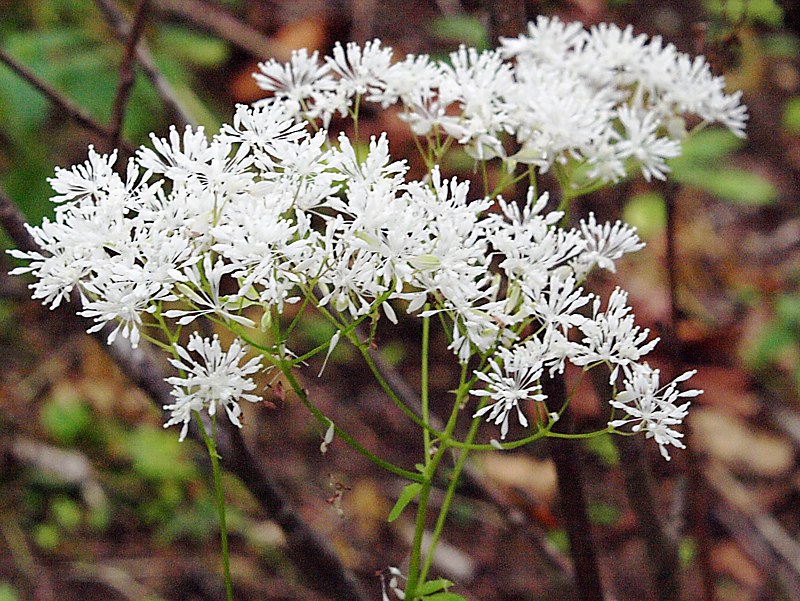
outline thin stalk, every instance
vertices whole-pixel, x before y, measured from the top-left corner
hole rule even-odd
[[[450,482],[435,525],[428,549],[428,553],[420,573],[420,581],[424,583],[432,564],[434,557],[436,547],[441,536],[450,507],[464,467],[469,453],[469,448],[464,448],[459,455],[454,467]],[[468,444],[472,442],[477,434],[481,422],[481,418],[474,418],[467,436],[464,441]]]
[[[420,562],[422,558],[422,549],[427,511],[427,504],[434,477],[441,461],[449,449],[449,445],[457,420],[464,397],[468,394],[466,365],[462,365],[460,380],[452,410],[446,426],[440,440],[441,445],[426,466],[423,475],[423,485],[419,498],[415,527],[415,531],[409,563],[408,579],[406,584],[405,597],[406,601],[415,601],[417,585],[425,581],[420,568]],[[433,554],[435,544],[431,544],[427,550],[425,563],[429,564],[428,560]]]
[[[429,351],[430,329],[430,316],[423,317],[422,332],[421,365],[421,408],[423,423],[430,424],[429,415]],[[425,465],[427,465],[430,459],[431,441],[429,428],[423,429],[423,439],[425,459]],[[427,304],[425,310],[428,310],[429,306]]]
[[[202,436],[205,443],[211,460],[217,509],[220,527],[220,535],[223,563],[223,568],[227,601],[233,601],[233,595],[231,577],[226,518],[224,497],[221,482],[221,473],[219,465],[219,456],[216,449],[216,415],[211,416],[212,436],[208,436],[199,413],[195,412],[195,416]]]
[[[427,509],[428,501],[432,485],[432,479],[429,479],[423,483],[419,498],[415,526],[414,536],[409,563],[408,579],[406,584],[405,595],[406,601],[413,601],[417,598],[416,593],[417,586],[420,581],[420,573],[419,568],[421,559]],[[437,456],[429,462],[429,467],[433,466],[435,470],[443,454],[437,452]]]
[[[396,475],[415,482],[424,483],[424,479],[419,473],[408,471],[380,458],[364,447],[345,431],[334,423],[335,434],[360,454],[378,466]],[[278,365],[295,393],[324,428],[331,426],[332,421],[328,418],[311,402],[306,393],[292,373],[291,368],[286,366],[283,361]]]

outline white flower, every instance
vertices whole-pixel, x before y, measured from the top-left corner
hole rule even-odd
[[[608,222],[601,224],[597,222],[594,213],[590,213],[588,220],[580,220],[580,230],[586,242],[586,247],[573,264],[574,269],[581,277],[588,273],[595,265],[612,272],[616,271],[614,262],[619,259],[625,254],[641,250],[645,246],[636,233],[636,229],[623,223],[619,220],[612,225]]]
[[[350,42],[344,48],[338,41],[333,49],[333,57],[325,57],[330,68],[340,76],[339,86],[348,97],[356,95],[379,92],[382,87],[381,78],[388,70],[391,64],[392,52],[391,48],[382,48],[380,40],[376,39],[365,44],[363,48],[356,43]]]
[[[315,94],[331,90],[335,87],[335,83],[330,74],[330,66],[326,63],[320,63],[318,51],[313,52],[310,57],[306,49],[292,51],[289,63],[281,64],[272,59],[265,63],[258,63],[259,72],[252,75],[261,89],[273,92],[277,98],[285,102],[284,106],[290,107],[289,112],[299,115],[305,101]]]
[[[617,288],[610,294],[606,311],[600,312],[601,299],[595,299],[593,306],[593,315],[578,324],[578,330],[584,335],[580,342],[571,344],[570,360],[577,366],[591,366],[598,363],[607,363],[612,367],[609,383],[615,383],[620,367],[627,378],[637,361],[652,350],[658,342],[658,338],[648,341],[649,329],[642,330],[635,322],[631,309],[627,304],[627,292]]]
[[[51,198],[54,203],[86,198],[96,200],[106,195],[110,189],[123,187],[123,182],[117,173],[112,170],[117,158],[117,151],[113,152],[109,155],[98,155],[91,144],[88,149],[88,160],[69,169],[56,168],[54,177],[48,180],[53,190],[59,194]]]
[[[680,448],[686,447],[680,440],[684,435],[674,430],[673,426],[680,425],[687,414],[690,401],[683,402],[679,399],[692,398],[702,394],[702,390],[693,389],[681,392],[677,385],[687,380],[696,373],[694,370],[686,372],[664,386],[660,386],[660,373],[658,369],[652,369],[646,363],[635,365],[624,383],[624,388],[610,403],[613,407],[627,413],[624,418],[611,421],[608,426],[616,428],[633,423],[632,432],[644,431],[647,438],[654,438],[662,455],[667,460],[671,459],[666,446],[670,445]]]
[[[208,410],[209,415],[214,416],[218,407],[224,407],[231,422],[241,428],[241,410],[238,401],[243,399],[252,402],[259,402],[261,397],[249,393],[257,387],[249,376],[261,370],[260,357],[252,358],[243,365],[239,365],[248,353],[248,347],[235,339],[227,351],[223,351],[218,335],[203,339],[198,333],[192,333],[186,348],[174,345],[180,359],[170,359],[170,363],[186,375],[170,377],[165,380],[173,386],[172,394],[177,402],[163,407],[171,413],[170,419],[164,424],[165,428],[179,423],[183,424],[180,436],[181,441],[185,438],[193,411]]]
[[[487,384],[487,390],[472,390],[470,394],[480,397],[487,396],[492,402],[475,412],[473,418],[489,414],[487,419],[501,426],[501,439],[505,439],[509,428],[509,415],[512,409],[516,409],[519,422],[523,427],[527,427],[528,421],[521,409],[520,402],[525,400],[544,401],[547,397],[542,392],[540,381],[543,370],[542,358],[539,354],[536,345],[524,345],[511,350],[501,348],[498,353],[502,366],[493,358],[488,359],[492,370],[488,373],[475,371],[475,376]]]
[[[669,169],[666,163],[666,159],[674,158],[680,155],[681,148],[680,142],[666,137],[657,137],[657,131],[660,124],[655,113],[651,112],[640,113],[624,106],[618,110],[618,117],[625,129],[626,136],[616,144],[620,157],[631,157],[639,163],[643,175],[648,182],[653,178],[664,180]]]

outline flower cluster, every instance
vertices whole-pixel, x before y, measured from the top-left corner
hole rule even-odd
[[[533,165],[545,172],[554,164],[582,164],[582,177],[587,181],[616,182],[638,166],[645,178],[663,179],[669,170],[665,161],[680,154],[680,140],[686,135],[684,117],[721,123],[742,137],[748,112],[741,102],[741,93],[726,94],[724,78],[714,76],[703,57],[692,58],[656,37],[634,34],[632,29],[603,23],[587,30],[580,24],[542,16],[528,26],[527,34],[514,39],[503,39],[501,49],[481,52],[463,47],[451,54],[449,62],[437,62],[424,55],[410,55],[401,61],[393,61],[392,51],[376,40],[361,47],[353,43],[336,46],[332,55],[321,61],[317,53],[296,52],[287,65],[272,60],[262,64],[255,77],[260,86],[274,95],[265,102],[282,104],[294,116],[328,124],[335,115],[347,116],[360,101],[402,106],[402,116],[417,135],[439,132],[458,140],[475,159],[503,158],[510,167],[518,163]],[[515,141],[515,151],[509,154],[505,138]]]
[[[659,389],[658,374],[639,362],[657,343],[636,325],[624,291],[616,290],[605,303],[581,285],[592,268],[614,271],[617,259],[643,247],[634,229],[621,223],[599,223],[592,214],[573,227],[562,226],[563,212],[547,210],[549,195],[530,188],[526,198],[514,203],[497,196],[470,198],[470,182],[444,178],[435,165],[423,180],[410,180],[406,162],[393,160],[386,135],[374,138],[362,152],[343,133],[333,137],[324,128],[336,113],[347,115],[362,101],[402,105],[402,115],[417,134],[461,144],[480,162],[500,157],[509,166],[523,164],[532,178],[557,164],[567,192],[592,181],[611,182],[629,174],[633,163],[646,177],[665,177],[667,159],[680,153],[673,122],[689,112],[740,134],[747,114],[737,95],[727,95],[701,58],[692,60],[669,45],[608,25],[591,29],[542,18],[521,38],[504,41],[501,50],[480,53],[463,47],[444,64],[416,55],[397,63],[379,42],[335,48],[331,58],[297,52],[289,64],[264,63],[257,79],[274,97],[253,107],[238,106],[232,122],[211,138],[200,128],[172,129],[166,139],[152,135],[152,148],[140,148],[122,176],[115,171],[116,154],[99,155],[90,147],[88,161],[52,177],[56,217],[30,229],[43,252],[11,252],[29,263],[13,272],[34,274],[33,296],[55,308],[77,288],[93,330],[116,322],[109,343],[120,334],[134,345],[162,330],[174,341],[180,328],[204,316],[242,335],[304,298],[350,321],[382,315],[396,323],[399,312],[443,318],[456,360],[475,371],[476,417],[486,415],[507,436],[511,412],[527,427],[523,401],[547,402],[541,382],[570,363],[585,369],[606,364],[619,391],[610,406],[626,415],[611,422],[613,428],[633,423],[661,446],[681,444],[673,427],[683,419],[686,406],[676,381]],[[238,339],[224,352],[220,340],[192,334],[186,347],[173,346],[173,365],[185,375],[169,379],[175,399],[167,425],[183,424],[182,439],[192,412],[224,406],[231,421],[239,425],[239,400],[257,401],[250,376],[261,368],[256,358],[241,364],[250,350]],[[514,138],[519,150],[508,155],[505,136]]]

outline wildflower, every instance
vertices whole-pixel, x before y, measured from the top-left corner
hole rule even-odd
[[[647,438],[654,438],[664,459],[669,460],[668,445],[685,448],[681,440],[683,434],[673,429],[675,425],[680,425],[687,414],[690,401],[679,404],[681,400],[699,396],[704,391],[695,389],[680,391],[677,385],[686,381],[697,372],[693,370],[686,372],[664,386],[660,386],[660,370],[651,368],[646,363],[634,365],[624,383],[624,388],[610,403],[612,407],[624,411],[626,415],[622,418],[609,422],[609,426],[616,428],[633,423],[632,432],[644,431]]]
[[[488,397],[491,402],[474,413],[473,417],[480,417],[488,413],[488,419],[501,427],[501,439],[505,439],[509,428],[509,413],[516,408],[519,424],[527,428],[528,421],[521,409],[520,402],[525,400],[544,401],[547,397],[542,392],[540,380],[543,370],[542,358],[535,353],[529,344],[512,350],[501,349],[498,356],[502,365],[493,358],[489,359],[490,373],[475,371],[475,376],[487,384],[487,389],[470,391],[473,396]]]
[[[170,412],[170,419],[164,424],[165,428],[179,423],[183,424],[179,439],[185,439],[192,413],[206,409],[211,416],[215,415],[218,407],[224,407],[231,423],[241,428],[241,410],[238,401],[243,399],[252,402],[259,402],[261,397],[249,393],[257,387],[249,376],[261,370],[260,356],[239,365],[247,354],[249,348],[238,339],[234,340],[228,350],[223,351],[218,335],[205,339],[193,332],[186,347],[174,345],[179,359],[170,359],[170,363],[186,375],[166,378],[167,382],[173,386],[172,395],[176,399],[175,403],[162,407]]]

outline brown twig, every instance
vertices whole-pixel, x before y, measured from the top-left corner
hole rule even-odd
[[[574,564],[577,598],[583,601],[600,601],[604,598],[596,547],[592,533],[583,486],[583,477],[578,455],[579,449],[574,440],[558,440],[552,445],[551,454],[556,467],[559,496],[559,504],[565,523],[570,545],[570,553]],[[563,375],[557,374],[553,379],[543,381],[543,391],[551,399],[558,400],[568,398]],[[564,433],[574,433],[574,422],[568,406],[557,423],[557,431]]]
[[[710,466],[705,475],[709,490],[713,493],[709,498],[717,497],[714,503],[708,503],[713,506],[714,517],[728,529],[747,554],[767,573],[773,575],[779,579],[788,598],[795,600],[800,599],[800,545],[793,535],[785,529],[778,520],[762,509],[759,500],[725,468],[717,464]]]
[[[150,0],[140,0],[136,10],[125,47],[124,55],[119,67],[118,84],[116,94],[113,102],[109,127],[110,131],[109,141],[111,149],[117,148],[120,140],[126,106],[135,81],[134,62],[137,46],[144,31]]]
[[[708,492],[699,457],[690,444],[686,450],[688,485],[687,522],[697,546],[697,561],[701,579],[701,600],[706,601],[713,601],[715,585],[713,570],[711,563],[711,539],[708,526],[707,504]],[[678,325],[684,316],[678,297],[678,264],[676,230],[676,207],[679,188],[676,183],[664,183],[662,189],[666,206],[666,261],[669,297],[669,321],[666,327],[664,345],[671,359],[672,366],[676,373],[681,373],[684,360],[683,346],[678,333]],[[687,440],[691,438],[691,417],[685,423]]]
[[[520,0],[487,0],[487,4],[489,16],[489,25],[490,41],[493,46],[497,45],[501,37],[515,37],[524,31],[527,23],[525,6],[525,2]]]
[[[81,126],[105,138],[109,138],[112,133],[111,129],[105,126],[93,118],[72,102],[61,93],[12,57],[0,47],[0,61],[7,65],[10,69],[36,89],[46,97],[71,119]]]
[[[213,3],[196,0],[158,0],[153,7],[158,11],[179,16],[191,23],[212,33],[258,58],[264,59],[272,57],[280,61],[290,60],[290,53],[288,48],[274,42],[262,33],[243,22]]]
[[[615,436],[615,444],[620,454],[620,467],[624,480],[628,501],[637,519],[639,533],[644,540],[647,554],[647,564],[650,568],[653,578],[653,591],[658,601],[673,601],[680,598],[680,564],[676,541],[668,535],[656,501],[652,477],[641,437]],[[603,370],[591,370],[593,385],[599,397],[604,400],[612,398],[612,389],[608,382],[608,372]]]
[[[218,424],[218,449],[225,461],[227,469],[239,477],[262,505],[283,528],[294,562],[309,584],[321,593],[339,599],[359,601],[368,599],[355,577],[340,561],[327,543],[293,512],[286,496],[265,472],[236,429],[227,422]],[[114,324],[108,325],[95,334],[128,379],[146,393],[159,408],[172,403],[171,388],[165,381],[166,371],[150,347],[142,346],[134,350],[120,337],[111,345],[106,345],[105,341]],[[38,250],[35,242],[24,226],[25,220],[14,203],[0,189],[0,224],[21,250]],[[72,301],[56,310],[60,318],[74,331],[84,330],[87,322],[76,314],[80,306],[75,292]],[[202,438],[196,428],[190,432],[202,445]]]
[[[183,106],[173,87],[156,66],[151,54],[146,44],[142,42],[137,45],[135,52],[137,60],[144,73],[151,81],[157,92],[179,127],[183,127],[188,124],[194,124],[194,120],[187,109]],[[130,38],[131,27],[128,20],[113,0],[96,0],[98,6],[119,39],[125,41]]]

